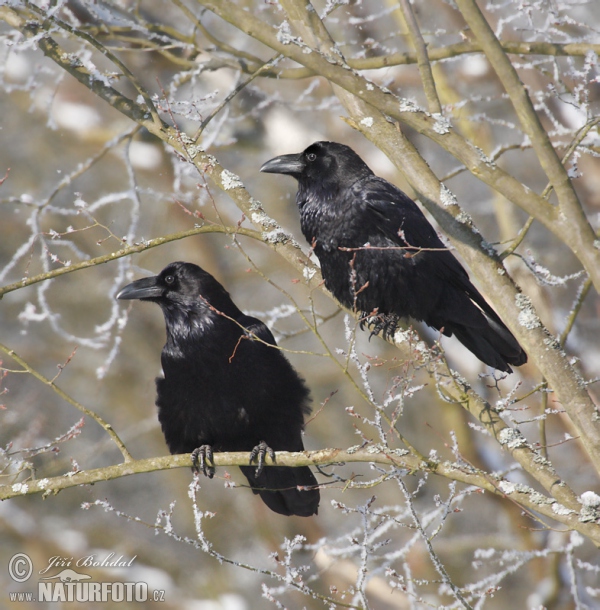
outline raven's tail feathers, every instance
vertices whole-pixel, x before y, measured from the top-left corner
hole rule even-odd
[[[513,372],[510,365],[519,366],[527,362],[527,355],[509,330],[503,325],[482,312],[487,324],[482,327],[473,327],[455,323],[445,324],[445,333],[454,334],[460,342],[484,363],[497,369],[509,373]]]
[[[265,504],[272,510],[277,513],[288,516],[294,515],[307,517],[317,514],[320,498],[320,494],[317,482],[309,467],[292,468],[288,467],[270,466],[265,467],[257,478],[255,467],[246,466],[240,468],[242,472],[247,478],[254,493],[259,495]]]

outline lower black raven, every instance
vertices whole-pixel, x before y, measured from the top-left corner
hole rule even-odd
[[[339,143],[322,141],[313,144],[300,153],[280,156],[266,162],[261,168],[262,172],[288,174],[298,181],[296,200],[300,213],[302,232],[318,257],[326,286],[343,305],[362,313],[363,320],[378,319],[375,329],[392,335],[400,318],[409,316],[443,332],[447,336],[454,335],[483,362],[504,372],[512,372],[510,365],[522,366],[527,360],[527,355],[501,320],[470,281],[467,272],[442,242],[415,202],[397,187],[375,175],[352,149]]]
[[[175,261],[162,270],[158,276],[140,279],[124,287],[117,295],[117,299],[137,299],[159,303],[166,322],[167,339],[161,358],[164,377],[156,378],[158,417],[171,454],[193,452],[195,463],[210,477],[214,469],[206,467],[214,451],[251,451],[250,464],[258,457],[258,469],[248,465],[241,468],[254,493],[259,495],[271,510],[284,515],[310,516],[317,513],[320,496],[316,479],[308,467],[290,468],[274,466],[262,468],[265,452],[275,457],[274,450],[300,451],[304,449],[301,435],[304,425],[304,415],[309,413],[309,390],[279,348],[267,326],[258,319],[244,315],[232,301],[229,294],[214,277],[196,265]]]

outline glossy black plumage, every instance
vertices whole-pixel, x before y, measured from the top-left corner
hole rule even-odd
[[[316,142],[301,153],[277,157],[262,165],[261,172],[289,174],[298,180],[297,204],[300,212],[302,232],[319,259],[326,286],[342,304],[363,313],[365,317],[377,310],[384,332],[393,332],[398,319],[409,316],[443,332],[447,336],[454,335],[483,362],[502,371],[512,372],[510,365],[521,365],[527,361],[527,356],[511,333],[473,285],[463,267],[442,242],[417,205],[402,191],[382,178],[377,177],[351,148],[335,142]]]
[[[250,451],[264,441],[272,450],[303,451],[302,435],[304,415],[310,412],[308,388],[276,345],[271,332],[260,320],[245,315],[237,308],[224,288],[213,276],[191,263],[176,262],[167,266],[158,276],[137,280],[121,290],[116,298],[148,300],[159,304],[164,315],[168,337],[161,356],[164,377],[157,378],[157,404],[160,423],[171,453],[189,453],[201,446],[210,446],[215,451]],[[240,467],[251,487],[273,511],[286,515],[310,516],[317,513],[319,498],[316,479],[309,468],[264,467],[258,477],[254,466]]]

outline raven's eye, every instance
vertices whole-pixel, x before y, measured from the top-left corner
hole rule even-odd
[[[307,160],[310,162],[312,162],[316,160],[317,159],[317,155],[314,153],[308,153],[307,156]]]
[[[169,275],[165,277],[164,280],[167,285],[171,285],[175,283],[175,276],[173,275]]]

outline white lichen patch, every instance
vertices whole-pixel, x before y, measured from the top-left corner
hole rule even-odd
[[[600,511],[595,507],[583,506],[580,512],[578,520],[583,523],[600,522]]]
[[[472,227],[473,223],[472,219],[468,213],[466,213],[463,209],[456,217],[457,222]]]
[[[263,212],[264,210],[262,204],[257,200],[251,196],[250,201],[250,207],[249,205],[250,210]]]
[[[501,445],[506,445],[508,449],[514,449],[527,446],[527,443],[524,437],[518,429],[514,428],[506,427],[499,432],[498,436],[498,440]]]
[[[515,485],[515,491],[525,494],[530,494],[534,493],[534,490],[530,487],[524,484],[518,483],[516,484]]]
[[[28,485],[24,483],[16,483],[12,485],[12,491],[16,493],[26,494],[28,491]]]
[[[540,453],[536,453],[533,459],[534,464],[535,463],[543,466],[554,471],[551,462]]]
[[[38,487],[41,489],[46,489],[49,483],[49,479],[45,478],[44,478],[38,481]]]
[[[360,124],[365,126],[369,128],[373,126],[374,123],[374,119],[371,117],[363,117],[365,118],[361,119]]]
[[[498,485],[501,491],[505,494],[509,495],[515,492],[516,490],[516,485],[513,483],[509,481],[500,481]]]
[[[220,177],[223,189],[227,191],[233,189],[243,187],[243,184],[241,180],[237,175],[230,171],[225,168],[221,173]]]
[[[278,41],[282,44],[286,45],[291,44],[296,44],[300,46],[304,46],[302,41],[300,38],[293,36],[292,31],[290,25],[287,21],[283,21],[280,25],[278,29],[276,37]]]
[[[439,113],[435,113],[430,116],[436,120],[433,126],[433,130],[437,133],[441,135],[446,134],[450,132],[451,126],[450,120]]]
[[[406,98],[400,98],[399,108],[400,112],[422,112],[422,109],[415,103],[413,101]]]
[[[556,338],[554,337],[546,337],[543,341],[544,345],[545,345],[550,348],[555,349],[559,349],[560,351],[560,345]]]
[[[277,228],[267,232],[263,232],[261,236],[264,242],[273,244],[278,243],[286,243],[292,240],[291,236],[281,228]]]
[[[186,148],[187,153],[191,160],[193,160],[200,154],[204,153],[204,151],[201,147],[197,146],[190,146]]]
[[[502,492],[508,495],[515,493],[527,494],[531,503],[540,505],[558,504],[553,500],[536,491],[532,488],[526,485],[518,483],[517,484],[507,481],[500,481],[498,485]]]
[[[440,200],[442,204],[446,207],[451,206],[458,206],[458,202],[456,196],[441,182],[440,191]]]
[[[546,497],[542,494],[536,491],[532,490],[529,494],[531,502],[538,505],[557,504],[553,500]]]
[[[552,511],[556,514],[565,516],[576,512],[571,509],[569,509],[561,504],[557,502],[554,502],[551,506]]]
[[[516,295],[515,300],[517,307],[521,310],[518,316],[518,323],[522,326],[530,330],[541,327],[541,321],[537,315],[529,297],[521,293]]]
[[[194,160],[196,156],[205,152],[203,148],[195,144],[193,139],[184,133],[180,133],[178,137],[180,141],[183,146],[185,151],[190,159]]]
[[[276,229],[280,229],[279,225],[275,220],[271,218],[261,210],[252,213],[250,217],[253,223],[259,225],[264,229],[270,229],[268,228]]]
[[[453,462],[447,461],[449,460],[444,460],[441,464],[442,467],[447,471],[453,471],[453,470],[457,471],[462,472],[463,470],[462,466]]]
[[[404,456],[409,454],[409,451],[404,449],[391,449],[380,444],[371,444],[366,449],[367,453],[374,454],[379,454],[392,455],[400,457]]]

